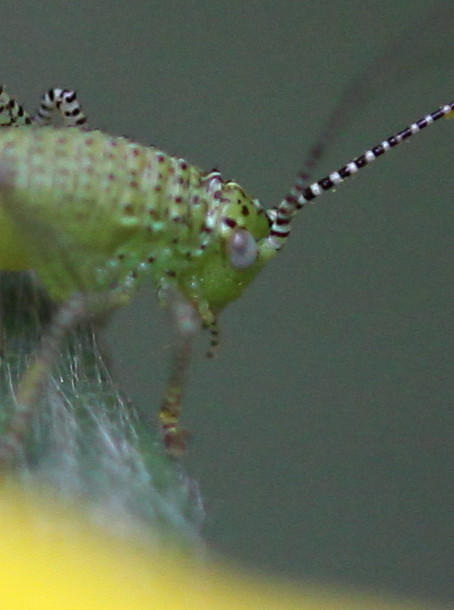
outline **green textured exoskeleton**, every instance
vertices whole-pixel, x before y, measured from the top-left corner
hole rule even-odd
[[[12,459],[19,441],[25,433],[33,402],[45,381],[62,337],[80,319],[128,303],[143,279],[151,279],[162,303],[169,307],[176,321],[179,338],[171,374],[160,415],[166,447],[171,454],[179,455],[185,447],[185,433],[178,426],[184,376],[189,356],[191,338],[201,324],[211,330],[213,350],[216,343],[216,321],[218,313],[231,301],[236,299],[262,268],[284,245],[289,233],[291,219],[304,204],[338,184],[385,152],[438,119],[452,113],[454,104],[446,105],[384,141],[341,168],[307,187],[301,174],[291,191],[277,207],[267,211],[235,182],[223,180],[217,171],[205,173],[183,160],[126,139],[79,128],[86,122],[73,92],[54,88],[45,95],[38,113],[32,121],[17,103],[9,101],[0,108],[0,124],[7,126],[0,131],[0,269],[16,270],[33,269],[49,294],[60,306],[39,353],[20,385],[17,396],[18,408],[1,448],[3,461]],[[53,109],[60,110],[66,126],[59,128],[40,125],[49,122]]]

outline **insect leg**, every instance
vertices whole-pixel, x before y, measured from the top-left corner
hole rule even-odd
[[[54,111],[58,111],[62,118],[64,126],[69,127],[80,127],[86,125],[87,118],[82,111],[75,91],[58,88],[52,88],[43,94],[41,100],[39,109],[33,117],[33,122],[42,125],[47,125],[51,123]]]
[[[181,428],[179,423],[184,386],[191,355],[192,340],[200,327],[200,320],[199,315],[192,305],[178,295],[172,295],[169,305],[173,320],[176,327],[176,340],[173,350],[171,369],[159,415],[160,423],[166,449],[169,455],[173,457],[180,457],[185,451],[188,434],[185,430]]]
[[[10,466],[17,457],[30,428],[31,422],[36,404],[43,394],[53,366],[59,356],[62,342],[68,332],[74,329],[77,324],[85,322],[95,316],[108,313],[112,309],[125,305],[129,300],[129,295],[123,291],[114,291],[96,294],[88,294],[76,293],[58,307],[52,319],[30,364],[20,380],[15,397],[15,406],[11,421],[7,423],[0,439],[0,469]]]
[[[61,342],[68,331],[76,325],[86,314],[85,304],[82,295],[75,295],[59,307],[47,332],[43,337],[40,345],[31,363],[22,377],[17,390],[15,400],[15,409],[11,420],[7,425],[0,442],[0,465],[3,469],[15,459],[29,428],[35,405],[46,385],[50,371],[59,354]]]
[[[21,105],[19,105],[17,101],[9,96],[4,87],[5,86],[0,86],[0,127],[17,127],[31,124],[31,117],[26,113]]]

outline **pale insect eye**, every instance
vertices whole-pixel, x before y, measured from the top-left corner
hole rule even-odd
[[[243,269],[252,265],[255,261],[257,257],[257,248],[255,240],[249,231],[243,229],[235,230],[228,241],[228,253],[232,266],[238,269]]]

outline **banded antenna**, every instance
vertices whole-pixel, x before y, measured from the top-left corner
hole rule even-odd
[[[272,249],[278,251],[284,246],[290,233],[291,222],[296,213],[303,208],[305,204],[310,202],[324,193],[333,189],[347,178],[353,175],[376,159],[412,136],[440,119],[449,115],[454,116],[454,102],[451,102],[411,124],[395,134],[389,137],[333,172],[308,186],[305,185],[307,176],[304,170],[300,173],[290,191],[277,207],[272,210],[272,223],[269,236],[267,238],[267,245]]]

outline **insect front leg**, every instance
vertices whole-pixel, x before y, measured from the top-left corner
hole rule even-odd
[[[159,418],[165,446],[169,455],[173,457],[179,457],[184,453],[189,433],[180,427],[180,418],[182,399],[186,377],[190,361],[192,342],[201,325],[200,317],[194,306],[177,293],[165,296],[166,304],[170,311],[175,327],[176,336],[172,354],[171,369],[160,411]]]

